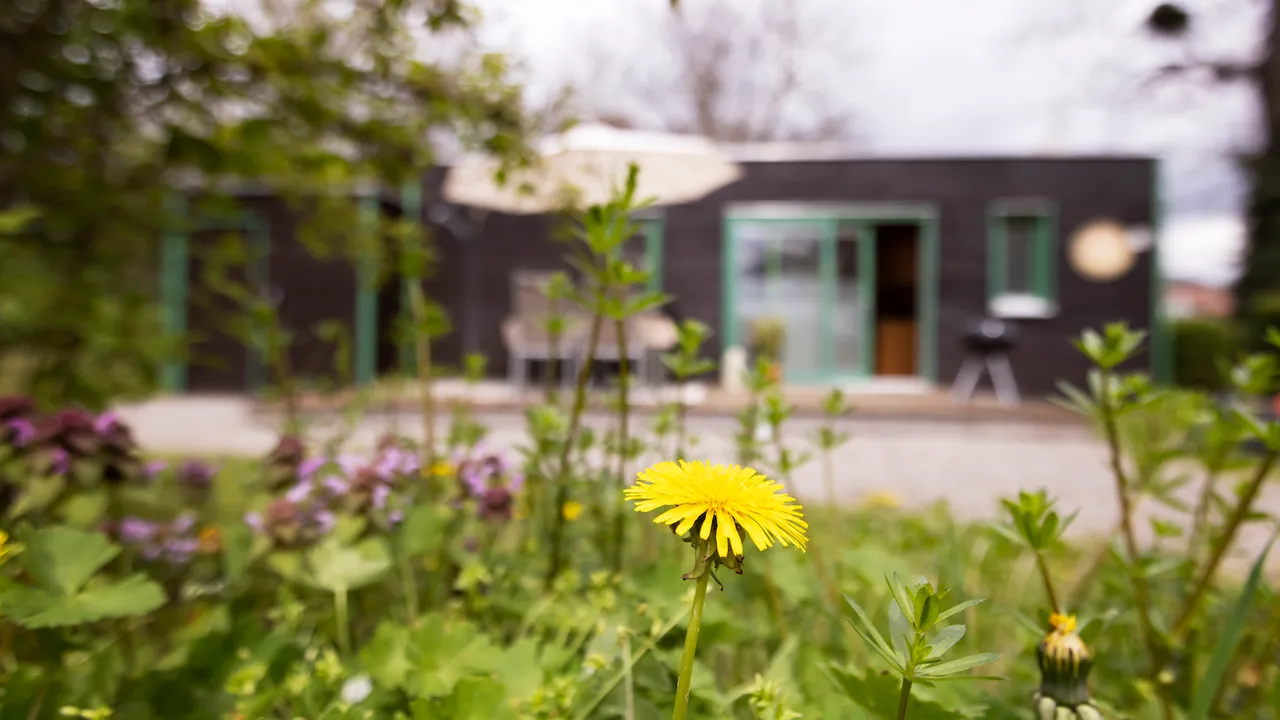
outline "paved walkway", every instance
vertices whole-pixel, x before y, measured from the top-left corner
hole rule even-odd
[[[1110,532],[1118,518],[1112,483],[1105,465],[1105,449],[1084,426],[859,419],[855,417],[842,423],[854,438],[834,456],[839,497],[853,504],[871,492],[889,490],[911,508],[945,500],[959,517],[976,519],[996,516],[1000,496],[1016,495],[1019,489],[1047,488],[1058,497],[1063,511],[1081,511],[1071,532],[1076,535],[1102,536]],[[121,415],[133,426],[138,441],[152,452],[212,454],[264,454],[276,440],[276,419],[253,412],[250,402],[233,399],[178,398],[121,408]],[[692,431],[703,439],[692,456],[719,460],[732,458],[733,419],[721,417],[691,418]],[[413,415],[382,414],[368,416],[357,424],[351,440],[354,449],[371,448],[381,434],[398,426],[400,433],[419,435],[421,426]],[[491,429],[488,442],[498,447],[515,448],[525,441],[523,416],[503,413],[484,416]],[[820,467],[815,461],[797,471],[790,486],[801,499],[822,497]],[[799,418],[784,430],[798,443],[815,436],[818,422]],[[1244,535],[1243,554],[1255,554],[1266,538],[1262,526]],[[1280,513],[1280,493],[1272,491],[1264,496],[1265,509]],[[331,421],[312,429],[316,435],[329,438],[335,429]],[[609,421],[601,416],[591,416],[587,424],[604,429]],[[661,456],[655,447],[646,462]],[[1195,488],[1187,488],[1184,494],[1189,500]]]

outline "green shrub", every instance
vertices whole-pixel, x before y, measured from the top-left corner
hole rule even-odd
[[[1224,364],[1233,361],[1244,348],[1240,326],[1237,322],[1225,319],[1187,319],[1174,323],[1175,363],[1175,376],[1178,386],[1211,390],[1223,389],[1229,381],[1223,369]]]

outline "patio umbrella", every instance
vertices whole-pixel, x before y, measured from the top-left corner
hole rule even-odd
[[[639,169],[636,197],[660,204],[677,204],[696,200],[740,178],[743,171],[707,137],[629,130],[601,124],[584,124],[541,141],[535,166],[512,173],[505,184],[500,186],[494,177],[498,166],[494,160],[478,156],[466,157],[448,171],[443,188],[443,198],[453,203],[513,214],[536,214],[560,209],[569,205],[586,206],[607,201],[614,190],[625,181],[629,165],[634,162]]]

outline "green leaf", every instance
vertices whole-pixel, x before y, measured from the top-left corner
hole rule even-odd
[[[963,657],[955,660],[928,666],[917,670],[918,676],[931,680],[943,679],[947,676],[961,673],[978,666],[992,662],[998,659],[1001,655],[994,653],[983,653]]]
[[[233,585],[244,577],[252,560],[254,541],[254,536],[249,526],[242,522],[222,523],[220,530],[222,541],[224,570],[227,582]]]
[[[897,671],[902,672],[905,667],[906,658],[897,656],[885,641],[861,606],[849,596],[844,595],[846,602],[853,611],[856,617],[848,620],[856,633]]]
[[[891,576],[886,578],[893,597],[898,606],[907,619],[914,622],[916,616],[917,610],[913,597],[909,589],[895,572]]]
[[[136,574],[118,582],[95,581],[94,574],[121,551],[103,535],[55,525],[24,536],[25,551],[17,556],[20,563],[35,582],[34,586],[11,584],[0,591],[0,612],[26,628],[40,628],[76,625],[103,619],[144,615],[164,605],[167,600],[162,589],[144,575]]]
[[[391,563],[384,544],[376,540],[370,540],[353,547],[342,545],[336,538],[328,538],[307,554],[307,564],[309,571],[309,579],[318,587],[339,595],[377,582],[390,569]]]
[[[900,690],[900,679],[891,675],[874,673],[867,671],[861,672],[832,666],[824,669],[825,673],[847,698],[862,708],[874,718],[897,718]],[[912,696],[908,709],[908,717],[912,720],[961,720],[968,716],[928,700]]]
[[[1225,674],[1235,655],[1259,588],[1266,559],[1277,538],[1274,534],[1253,565],[1245,585],[1218,640],[1203,678],[1195,686],[1195,694],[1188,720],[1206,720]]]
[[[446,519],[440,510],[431,505],[421,504],[413,507],[407,514],[400,528],[397,545],[400,551],[410,556],[420,556],[435,552],[444,541],[447,526]]]
[[[74,595],[96,572],[120,554],[120,548],[112,543],[105,535],[62,526],[55,526],[42,529],[22,539],[27,549],[22,556],[22,564],[40,588],[51,593]]]
[[[378,627],[373,638],[360,651],[359,655],[361,662],[366,670],[379,686],[390,689],[401,687],[412,667],[408,658],[410,636],[401,624],[388,620],[381,623]]]
[[[931,640],[929,653],[925,660],[935,660],[940,658],[965,636],[966,629],[965,625],[952,625],[942,628]]]
[[[898,656],[909,660],[912,656],[911,649],[914,645],[915,631],[910,621],[903,613],[895,601],[890,601],[888,607],[890,639]]]
[[[969,608],[977,605],[985,601],[985,598],[977,598],[962,602],[940,613],[937,619],[940,622]]]

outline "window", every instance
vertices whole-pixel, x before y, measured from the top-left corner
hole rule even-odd
[[[988,299],[993,309],[992,314],[999,316],[1025,315],[1042,317],[1056,312],[1056,263],[1055,214],[1051,205],[1042,201],[1003,201],[993,205],[988,213],[987,256],[987,277]],[[998,308],[1020,308],[1001,312]]]
[[[638,229],[637,234],[628,240],[623,247],[624,257],[636,267],[646,270],[649,274],[647,289],[651,291],[661,291],[663,284],[663,245],[665,229],[665,219],[659,212],[651,211],[636,212],[631,221]]]

